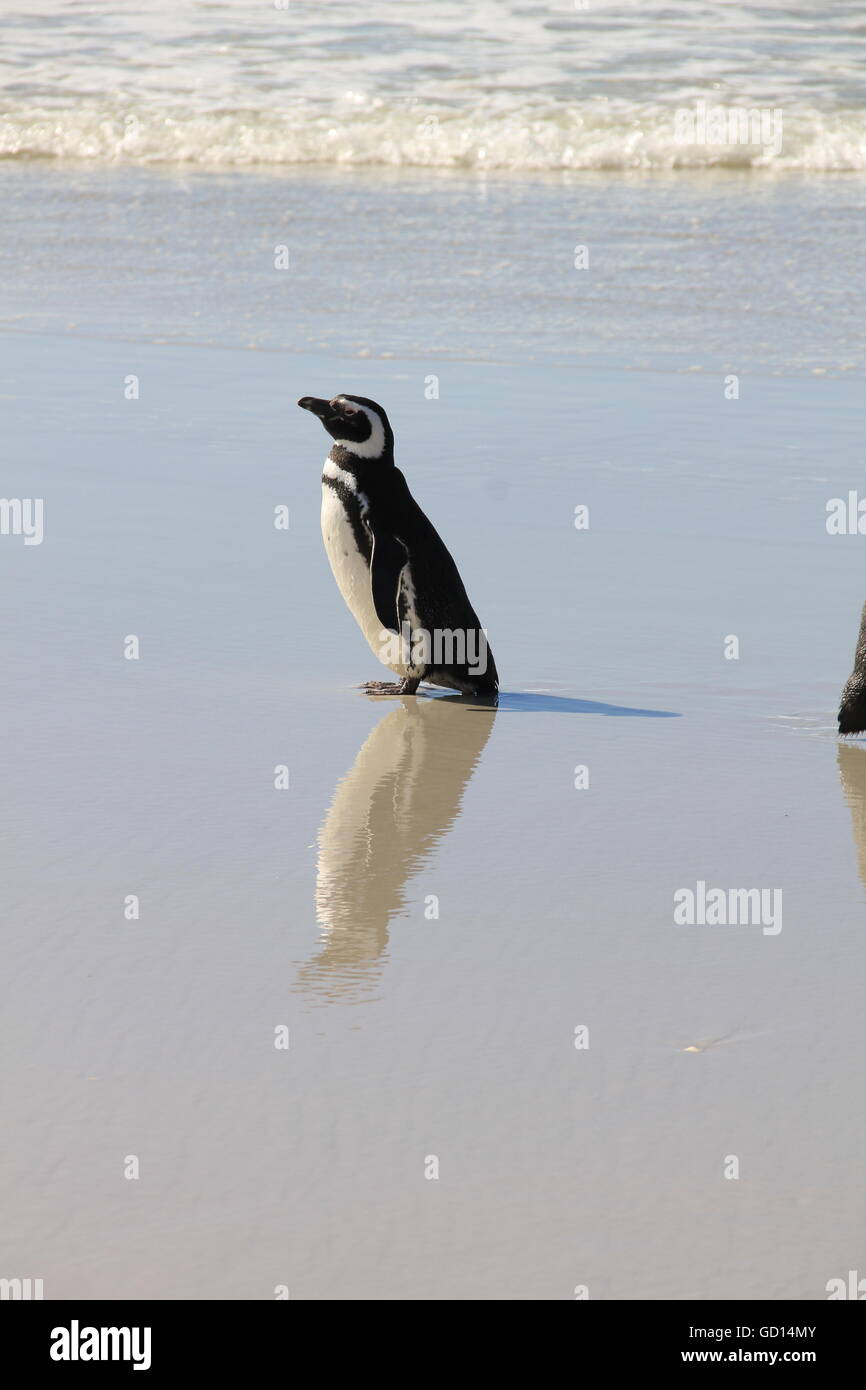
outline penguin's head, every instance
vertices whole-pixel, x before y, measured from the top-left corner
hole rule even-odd
[[[391,458],[393,450],[393,433],[384,408],[367,398],[341,394],[329,400],[303,396],[298,402],[299,406],[317,416],[336,443],[357,457],[365,459]]]

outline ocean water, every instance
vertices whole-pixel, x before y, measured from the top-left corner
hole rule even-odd
[[[641,169],[720,165],[768,169],[861,170],[866,166],[866,20],[859,0],[834,0],[830,7],[770,0],[749,4],[680,0],[615,3],[599,0],[486,0],[468,7],[453,0],[374,0],[360,8],[351,0],[215,1],[177,5],[174,0],[85,4],[69,0],[21,0],[0,17],[4,97],[0,114],[0,157],[144,163],[171,160],[214,165],[286,165],[310,163],[512,170]],[[675,112],[698,104],[780,112],[783,139],[685,144],[676,137]]]
[[[0,124],[0,355],[5,497],[44,499],[43,543],[0,535],[4,720],[4,1048],[0,1076],[7,1127],[0,1276],[44,1278],[46,1297],[269,1298],[281,1284],[297,1299],[571,1299],[580,1284],[595,1298],[826,1298],[826,1281],[863,1266],[862,990],[866,899],[866,750],[835,737],[835,702],[850,665],[864,592],[863,536],[828,534],[827,503],[863,487],[862,22],[855,6],[603,5],[302,4],[243,4],[21,4],[1,16],[4,94]],[[319,537],[319,475],[328,440],[295,400],[345,390],[372,396],[388,408],[408,482],[452,549],[494,648],[505,691],[497,711],[440,698],[370,699],[355,687],[380,672],[333,585]],[[675,110],[702,101],[783,109],[782,149],[677,145]],[[780,930],[675,924],[674,892],[697,884],[781,892]]]

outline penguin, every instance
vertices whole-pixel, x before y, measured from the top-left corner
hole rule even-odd
[[[839,733],[843,735],[855,734],[866,730],[866,604],[863,605],[853,670],[842,691],[838,717]]]
[[[325,549],[339,590],[376,656],[400,678],[396,683],[366,681],[361,688],[372,694],[415,695],[421,680],[474,696],[496,696],[499,682],[494,660],[455,563],[436,530],[411,495],[403,474],[394,462],[394,434],[384,409],[369,398],[340,394],[329,400],[302,396],[297,405],[317,416],[334,442],[323,466],[321,523]]]

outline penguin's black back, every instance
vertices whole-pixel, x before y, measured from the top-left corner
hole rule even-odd
[[[391,532],[406,547],[418,619],[427,632],[455,631],[479,634],[473,650],[486,652],[486,668],[483,673],[471,672],[467,663],[431,665],[425,677],[434,682],[478,693],[495,692],[498,688],[498,675],[493,657],[454,560],[432,523],[412,496],[402,471],[396,465],[384,466],[376,460],[370,467],[357,470],[359,492],[367,496],[369,516],[374,532],[381,526]]]

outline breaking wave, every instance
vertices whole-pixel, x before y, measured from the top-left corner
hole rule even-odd
[[[718,167],[823,171],[862,171],[866,166],[866,112],[854,111],[829,116],[815,109],[779,112],[779,137],[755,143],[684,143],[676,107],[598,99],[573,105],[551,102],[512,107],[476,104],[471,112],[351,96],[325,110],[307,103],[280,111],[240,109],[189,112],[189,108],[142,109],[85,103],[70,110],[8,105],[0,111],[0,159],[30,159],[145,164],[172,162],[208,167],[301,165],[416,167],[480,171],[659,170]]]

